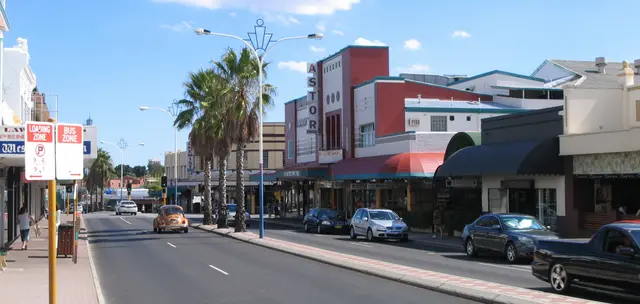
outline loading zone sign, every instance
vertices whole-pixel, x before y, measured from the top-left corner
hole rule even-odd
[[[54,124],[46,122],[26,122],[24,153],[25,153],[25,178],[30,181],[43,180],[54,180],[56,175],[55,164],[55,153],[54,132]]]

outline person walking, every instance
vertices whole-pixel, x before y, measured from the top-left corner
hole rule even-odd
[[[22,250],[27,250],[29,238],[31,223],[35,223],[35,221],[31,215],[27,212],[27,208],[24,206],[20,209],[18,218],[19,222],[20,233],[22,242]]]
[[[440,236],[442,239],[443,233],[443,224],[444,226],[443,219],[443,211],[441,207],[437,207],[434,211],[433,216],[433,224],[434,228],[433,233],[433,238],[435,238],[438,230],[440,231]]]

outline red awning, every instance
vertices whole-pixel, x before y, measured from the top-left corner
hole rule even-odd
[[[444,153],[424,153],[408,152],[395,155],[386,160],[382,168],[383,173],[392,173],[396,174],[403,173],[422,174],[427,175],[435,173],[438,167],[443,164],[444,157]]]

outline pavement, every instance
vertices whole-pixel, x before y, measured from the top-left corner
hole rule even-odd
[[[49,302],[48,265],[48,224],[46,219],[42,219],[38,224],[41,232],[38,238],[33,229],[30,234],[30,240],[27,251],[21,251],[22,242],[18,239],[13,245],[7,255],[8,267],[0,275],[0,295],[3,303],[11,303],[40,304]],[[103,304],[100,300],[99,291],[96,287],[90,259],[88,244],[82,232],[78,244],[78,261],[75,265],[70,257],[66,258],[62,257],[57,257],[57,303],[72,304]],[[72,220],[72,215],[62,215],[61,222],[65,223]]]
[[[464,255],[460,238],[433,238],[431,234],[419,233],[414,232],[410,234],[411,241],[407,243],[393,241],[367,242],[361,238],[352,241],[347,235],[333,235],[327,234],[305,233],[298,219],[271,219],[265,218],[265,235],[270,238],[325,250],[329,252],[349,255],[429,271],[522,288],[535,291],[552,292],[548,284],[539,280],[532,276],[530,265],[526,262],[516,265],[511,265],[507,263],[500,257],[491,256],[487,257],[471,258]],[[613,295],[597,293],[592,290],[581,288],[575,288],[570,291],[569,296],[589,301],[611,302],[613,298],[618,303],[638,303],[631,299],[614,298]],[[252,218],[252,225],[248,230],[257,234],[257,220]],[[196,223],[200,221],[201,216],[193,215],[192,221]]]
[[[245,242],[195,229],[191,229],[188,234],[180,233],[152,233],[152,222],[154,215],[116,216],[112,212],[85,215],[89,241],[102,290],[107,304],[128,303],[294,303],[421,303],[463,304],[478,302],[352,271],[250,244]]]

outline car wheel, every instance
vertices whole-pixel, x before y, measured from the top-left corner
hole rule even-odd
[[[374,237],[371,229],[370,227],[367,231],[367,236],[366,234],[367,241],[374,241]]]
[[[317,227],[317,233],[320,234],[322,233],[322,230],[320,224],[318,224]]]
[[[552,267],[549,273],[549,281],[552,288],[557,292],[561,293],[565,293],[569,288],[571,284],[571,280],[569,275],[566,271],[563,265],[559,263],[555,263]]]
[[[467,255],[468,256],[473,257],[477,256],[477,251],[474,243],[472,239],[471,238],[467,238],[465,242],[465,252]]]
[[[508,262],[511,263],[515,263],[518,259],[518,255],[517,250],[514,244],[510,242],[511,243],[508,243],[505,249],[505,256]]]
[[[188,228],[184,228],[183,232],[186,233],[190,232],[189,231],[189,229]]]
[[[158,229],[154,227],[153,230],[154,234],[155,233],[159,230]]]
[[[138,213],[137,212],[132,215],[137,215]]]
[[[308,227],[308,225],[306,222],[304,225],[304,230],[305,232],[309,232],[310,231]]]
[[[350,238],[353,239],[357,239],[357,236],[353,227],[354,226],[351,226],[349,232]]]
[[[410,236],[406,235],[402,237],[401,240],[403,242],[407,242],[409,241],[409,237]]]

